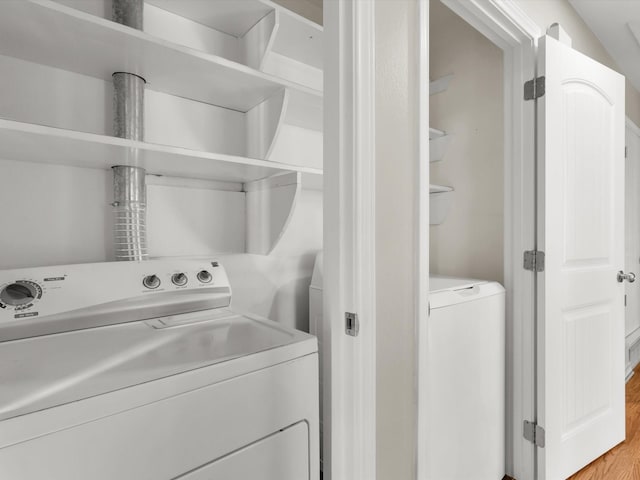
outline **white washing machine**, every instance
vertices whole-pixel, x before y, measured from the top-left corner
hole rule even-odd
[[[427,377],[428,390],[427,403],[427,479],[432,480],[501,480],[505,472],[505,290],[497,282],[433,276],[430,279],[430,313],[428,326]]]
[[[230,311],[231,290],[223,267],[218,262],[189,260],[105,263],[0,271],[0,478],[15,480],[103,480],[220,479],[317,480],[319,475],[318,428],[318,367],[316,338],[268,320]]]

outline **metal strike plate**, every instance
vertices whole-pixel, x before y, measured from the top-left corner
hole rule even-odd
[[[357,336],[359,332],[359,321],[358,317],[356,313],[349,312],[345,312],[345,333],[350,336]]]

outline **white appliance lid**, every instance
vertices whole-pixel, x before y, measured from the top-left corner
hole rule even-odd
[[[504,288],[499,283],[491,281],[442,276],[434,276],[430,276],[429,285],[430,286],[429,299],[431,310],[471,301],[476,301],[489,296],[500,294],[504,294]]]
[[[206,311],[37,337],[0,343],[0,381],[3,393],[0,397],[0,420],[14,417],[205,367],[223,364],[239,357],[248,358],[253,354],[276,348],[293,345],[291,359],[317,352],[316,338],[303,332],[284,327],[272,321],[248,315],[239,315],[225,308]],[[247,366],[245,373],[269,366],[254,361]]]
[[[477,285],[488,283],[486,280],[480,280],[445,276],[433,275],[429,279],[429,287],[430,293],[433,293],[446,290],[455,290],[474,287],[472,286]]]

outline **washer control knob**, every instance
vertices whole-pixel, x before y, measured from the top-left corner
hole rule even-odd
[[[197,276],[198,280],[202,283],[210,283],[212,280],[212,276],[210,272],[206,270],[201,270],[203,271],[198,272]]]
[[[146,288],[151,289],[155,289],[159,287],[161,283],[160,279],[155,275],[147,275],[143,280],[143,284]]]
[[[31,282],[21,281],[7,285],[0,293],[0,301],[6,305],[17,307],[20,306],[25,305],[31,302],[39,295],[36,286]]]
[[[187,276],[183,273],[177,273],[173,275],[172,275],[171,279],[173,284],[177,286],[182,286],[186,285],[188,280]]]

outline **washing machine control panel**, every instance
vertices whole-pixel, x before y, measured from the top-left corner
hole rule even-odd
[[[0,342],[3,338],[3,328],[22,322],[54,322],[60,320],[68,321],[72,317],[85,318],[87,322],[97,323],[96,317],[108,318],[108,322],[115,323],[124,318],[142,319],[184,313],[229,305],[231,300],[231,290],[225,270],[217,260],[150,260],[142,262],[115,262],[47,267],[0,271]]]

